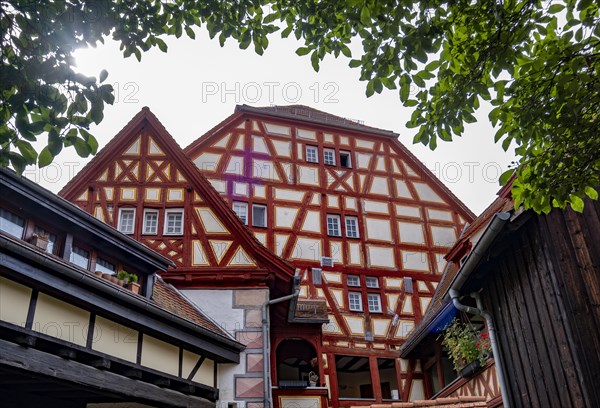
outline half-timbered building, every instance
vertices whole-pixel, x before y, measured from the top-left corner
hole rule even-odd
[[[399,142],[397,134],[301,106],[256,108],[238,105],[236,112],[185,149],[187,154],[264,246],[299,269],[303,277],[300,299],[326,300],[330,322],[323,326],[319,362],[319,383],[328,388],[332,406],[344,406],[393,399],[410,400],[423,396],[422,372],[418,365],[411,366],[397,358],[397,349],[425,313],[444,268],[444,255],[473,215],[440,181]],[[286,351],[290,333],[276,329],[271,334],[275,355],[272,360],[273,384],[276,388],[302,376],[301,359]],[[303,340],[303,333],[294,333],[297,344]]]
[[[220,380],[231,382],[231,392],[222,391],[223,401],[233,403],[314,406],[346,406],[393,400],[421,399],[425,394],[423,369],[418,362],[398,359],[398,349],[427,310],[445,266],[444,256],[473,215],[445,186],[397,140],[399,135],[302,106],[255,108],[239,105],[234,113],[182,151],[146,107],[60,192],[65,198],[173,260],[177,267],[164,274],[165,281],[172,283],[247,346],[241,367],[233,368]],[[286,302],[274,304],[265,318],[268,302],[274,303],[283,296]]]
[[[9,170],[0,169],[0,310],[0,398],[2,407],[110,408],[115,407],[212,407],[219,398],[217,375],[222,364],[238,364],[244,346],[204,314],[177,290],[159,277],[173,262],[83,211],[72,204]]]

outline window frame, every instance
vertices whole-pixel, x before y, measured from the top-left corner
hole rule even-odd
[[[267,228],[267,206],[263,204],[252,204],[252,225],[253,227],[262,228]],[[264,214],[263,225],[257,225],[255,220],[255,216],[254,212],[255,208],[260,208],[264,210]]]
[[[319,163],[319,150],[317,146],[310,145],[306,145],[305,152],[306,158],[306,162],[309,163]],[[315,160],[309,160],[309,151],[314,152]]]
[[[348,308],[350,311],[361,312],[363,311],[362,296],[362,292],[357,292],[351,291],[349,292],[348,293]],[[352,297],[355,296],[358,301],[358,308],[354,307],[353,309],[353,304]]]
[[[0,217],[8,221],[11,225],[15,225],[21,229],[21,233],[19,236],[15,235],[7,229],[0,229],[4,233],[16,238],[20,239],[24,239],[27,227],[28,219],[7,208],[0,208]],[[24,225],[20,226],[2,215],[2,213],[6,213],[17,219],[21,219],[23,224]]]
[[[185,213],[183,208],[169,208],[165,210],[163,226],[163,235],[168,236],[179,236],[184,235]],[[181,214],[181,232],[168,232],[168,220],[170,214]]]
[[[375,288],[375,289],[379,288],[379,279],[376,277],[372,276],[369,276],[365,277],[365,286],[368,288]],[[369,284],[370,280],[371,282],[375,282],[375,284],[374,286]]]
[[[158,209],[145,208],[143,212],[143,216],[142,235],[158,235],[159,231],[160,217],[160,210]],[[156,222],[155,231],[153,232],[147,230],[147,218],[146,218],[148,214],[156,214]]]
[[[136,216],[136,209],[131,207],[120,207],[119,209],[119,213],[117,226],[117,230],[122,233],[128,235],[134,234],[135,232]],[[131,231],[128,230],[126,231],[123,230],[123,221],[122,217],[124,213],[131,213],[132,215]]]
[[[341,219],[340,215],[334,214],[326,214],[326,219],[327,235],[330,236],[336,237],[340,237],[342,236],[341,223]],[[330,231],[330,219],[335,220],[336,220],[337,224],[337,234],[332,234]]]
[[[324,164],[327,165],[332,166],[336,166],[336,154],[335,149],[329,148],[324,148],[323,151]],[[331,155],[332,162],[327,160],[327,154],[330,153]]]
[[[237,216],[244,225],[248,225],[248,204],[247,202],[239,201],[233,201],[232,204],[232,209],[236,214]],[[242,218],[236,209],[236,205],[237,206],[241,208],[244,208],[245,214],[243,220]]]
[[[361,287],[360,281],[360,277],[357,275],[347,275],[346,282],[348,287]],[[351,279],[356,279],[356,284],[351,283]]]
[[[383,308],[382,307],[381,297],[380,294],[374,293],[367,293],[367,301],[368,309],[370,313],[382,313]],[[372,306],[371,299],[372,298],[377,299],[377,302],[378,310],[372,309],[371,304]]]
[[[358,224],[358,217],[356,216],[345,216],[345,233],[347,238],[353,238],[357,239],[361,237],[360,236]],[[352,235],[349,234],[348,221],[350,221],[354,222],[355,233],[356,234]]]
[[[96,254],[96,256],[94,264],[94,271],[92,272],[100,272],[103,274],[117,275],[118,265],[118,264],[113,262],[98,254]],[[99,271],[98,268],[100,262],[98,261],[101,261],[107,264],[109,264],[113,266],[113,270],[111,271],[107,267],[103,266],[100,267],[105,268],[105,270]]]
[[[93,252],[92,250],[76,244],[73,244],[70,252],[68,261],[72,264],[85,269],[90,270],[92,266]],[[86,252],[87,254],[87,265],[83,266],[77,263],[73,260],[73,257],[76,253],[75,249],[78,249]],[[77,255],[82,256],[78,254],[77,254]]]
[[[350,151],[344,150],[340,150],[339,154],[340,156],[340,161],[339,159],[340,167],[351,169],[353,168],[352,165],[352,154]],[[348,165],[344,166],[342,163],[342,156],[346,156],[348,161],[347,162]]]

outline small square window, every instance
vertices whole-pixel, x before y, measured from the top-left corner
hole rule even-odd
[[[235,202],[234,200],[233,205],[233,210],[237,215],[240,219],[244,225],[247,225],[248,215],[248,204],[243,202]]]
[[[265,205],[253,204],[252,209],[252,225],[256,227],[267,227],[267,209]]]
[[[324,149],[324,163],[327,165],[336,165],[335,154],[335,150],[333,149]]]
[[[184,213],[183,209],[169,209],[165,210],[164,235],[183,235],[183,225]]]
[[[309,162],[314,163],[318,163],[318,148],[315,146],[306,146],[306,161]]]
[[[329,236],[341,236],[340,225],[340,216],[338,215],[329,215],[328,213],[327,218],[327,232]]]
[[[344,151],[340,151],[340,166],[343,167],[348,168],[352,168],[351,156],[350,152]]]
[[[159,214],[158,210],[154,210],[146,209],[144,212],[144,217],[143,234],[157,235],[158,231],[158,220]]]
[[[359,292],[349,292],[349,300],[348,305],[349,303],[349,309],[352,311],[362,311],[362,304],[361,293]]]
[[[346,229],[346,236],[349,238],[359,238],[358,227],[358,218],[356,217],[347,216],[345,217]]]
[[[85,269],[89,268],[89,252],[77,246],[73,246],[70,257],[70,262],[71,262]]]
[[[380,295],[378,294],[368,294],[367,296],[369,313],[370,312],[379,312],[379,314],[382,310],[381,305]]]
[[[378,288],[379,286],[379,282],[377,277],[366,277],[366,287],[371,288]]]
[[[133,234],[134,230],[135,220],[135,209],[131,208],[120,208],[119,211],[118,230],[125,234]]]
[[[350,286],[359,287],[360,285],[360,281],[359,276],[355,275],[348,275],[347,278],[347,285]]]

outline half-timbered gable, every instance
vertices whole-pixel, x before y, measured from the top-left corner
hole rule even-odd
[[[289,261],[304,273],[300,298],[326,300],[330,322],[323,326],[324,378],[322,383],[330,386],[333,406],[358,403],[360,399],[397,397],[417,400],[423,393],[421,368],[396,359],[396,346],[403,342],[427,309],[445,266],[444,256],[473,214],[421,163],[397,140],[398,134],[368,126],[303,106],[256,108],[238,105],[236,112],[185,149],[188,156],[262,243],[274,253]]]
[[[150,111],[145,107],[59,194],[112,226],[172,260],[177,268],[168,274],[169,281],[192,287],[238,284],[240,280],[247,280],[257,286],[266,286],[269,274],[275,274],[288,286],[294,270],[265,249],[240,223],[233,211],[225,206],[217,192],[223,183],[217,180],[207,180],[198,172],[173,139]]]

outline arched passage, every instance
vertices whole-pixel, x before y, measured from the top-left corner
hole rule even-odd
[[[319,370],[316,357],[318,356],[315,349],[308,341],[301,339],[286,339],[279,344],[276,351],[277,377],[279,386],[286,382],[295,381],[305,381],[308,387],[309,377],[310,371],[318,374]]]

